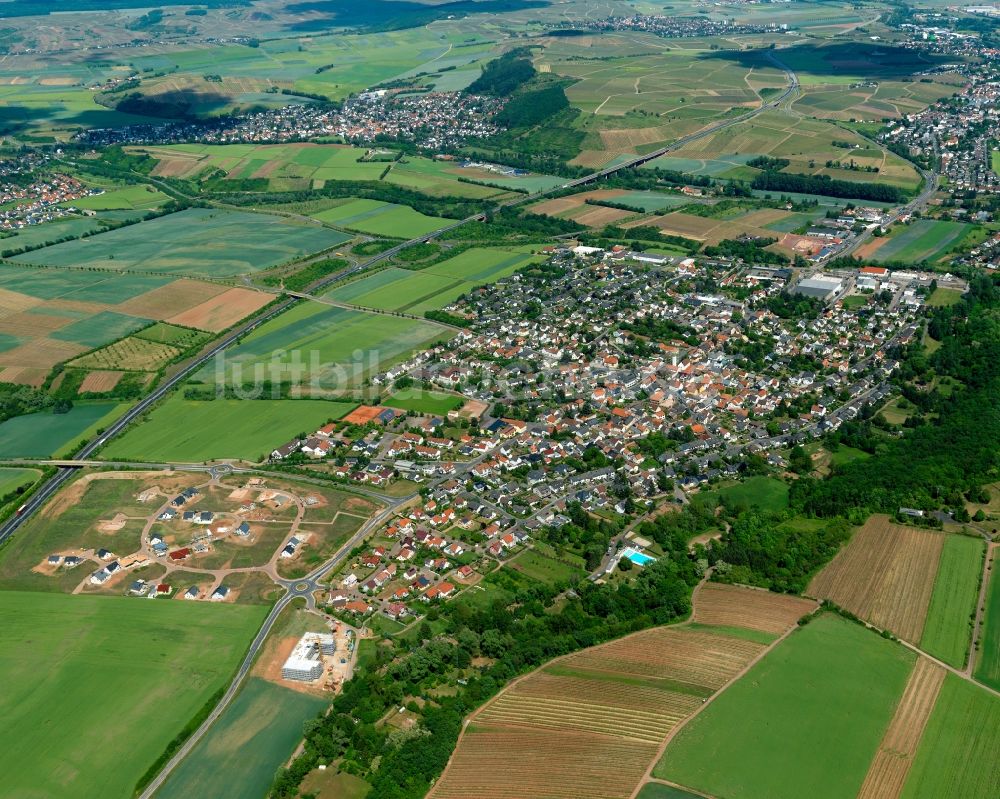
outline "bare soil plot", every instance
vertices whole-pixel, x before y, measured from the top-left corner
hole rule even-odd
[[[74,319],[64,315],[44,313],[38,313],[29,311],[15,313],[0,319],[0,332],[27,338],[43,337],[52,332],[73,323]]]
[[[87,374],[84,378],[79,388],[79,394],[90,392],[99,393],[104,393],[112,390],[120,380],[124,373],[120,371],[95,371]]]
[[[894,799],[900,796],[924,730],[936,702],[946,671],[928,659],[920,657],[915,665],[890,725],[872,762],[861,789],[858,794],[858,799]]]
[[[214,297],[227,292],[227,287],[215,284],[187,279],[180,279],[140,295],[123,303],[115,309],[122,313],[147,318],[162,319],[179,314],[201,304]]]
[[[856,533],[847,545],[811,582],[807,591],[808,595],[832,600],[862,618],[911,642],[920,642],[944,541],[944,534],[894,524],[886,516],[872,516]]]
[[[17,292],[2,288],[0,288],[0,316],[5,316],[9,314],[19,312],[38,305],[44,302],[40,299]]]
[[[40,387],[45,381],[49,373],[49,369],[43,369],[27,367],[6,367],[0,370],[0,382],[14,383],[36,387]]]
[[[623,639],[579,652],[560,661],[560,666],[662,679],[717,691],[755,656],[764,649],[763,645],[751,641],[704,632],[665,627],[651,629]]]
[[[798,619],[816,609],[819,605],[814,600],[739,586],[713,583],[709,582],[699,588],[693,602],[694,610],[692,621],[702,624],[739,627],[780,635],[795,625]]]
[[[679,723],[698,710],[709,697],[744,668],[765,646],[745,639],[677,627],[652,629],[566,656],[512,683],[471,719],[446,770],[429,796],[433,799],[484,797],[499,799],[625,799],[636,788],[659,745]]]
[[[70,359],[86,351],[87,347],[74,343],[39,337],[3,353],[3,361],[5,366],[19,367],[44,368],[50,369],[56,364]]]
[[[219,332],[226,329],[242,319],[258,310],[273,300],[273,295],[241,288],[232,288],[166,320],[171,323],[213,332]]]
[[[599,206],[588,206],[585,210],[569,215],[572,220],[578,223],[590,227],[603,227],[609,224],[613,224],[627,218],[635,216],[635,212]]]
[[[469,799],[473,797],[496,799],[621,799],[629,796],[658,748],[652,744],[640,744],[633,740],[578,732],[565,732],[555,735],[548,731],[473,725],[468,728],[450,762],[446,773],[428,795],[429,799]]]

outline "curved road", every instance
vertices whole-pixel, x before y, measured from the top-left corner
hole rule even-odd
[[[398,501],[367,522],[333,558],[302,580],[286,583],[287,592],[274,606],[252,642],[233,681],[220,701],[191,737],[185,742],[141,795],[139,799],[150,799],[171,772],[188,754],[232,701],[282,610],[297,596],[311,597],[317,581],[335,567],[357,543],[397,505]],[[295,297],[288,297],[223,337],[208,350],[188,363],[110,426],[100,437],[84,446],[75,457],[85,461],[110,440],[118,436],[133,422],[151,408],[172,389],[241,337],[288,309],[301,300]],[[769,109],[777,108],[799,91],[798,77],[770,51],[766,56],[788,76],[789,85],[780,97],[750,111],[676,140],[667,146],[617,165],[568,182],[557,187],[513,200],[506,205],[519,205],[564,189],[585,185],[625,170],[639,166],[697,140],[746,121]],[[427,241],[469,222],[486,220],[484,212],[449,224],[427,234],[404,242],[350,268],[326,278],[311,287],[313,293],[332,283],[363,271],[414,244]],[[20,512],[0,527],[0,546],[70,478],[77,468],[63,467],[31,496]]]

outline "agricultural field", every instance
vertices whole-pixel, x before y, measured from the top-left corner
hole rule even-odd
[[[383,404],[389,407],[422,414],[428,414],[444,416],[450,411],[460,407],[465,401],[463,397],[448,393],[417,388],[408,388],[397,391],[383,399]]]
[[[12,258],[15,262],[39,266],[85,268],[152,273],[191,277],[222,278],[262,271],[307,255],[329,249],[350,239],[348,235],[323,227],[309,226],[272,215],[204,208],[192,208],[76,241],[57,244]]]
[[[20,488],[28,486],[37,480],[41,473],[38,470],[30,468],[16,468],[0,467],[0,499],[16,491]]]
[[[824,614],[781,642],[680,731],[670,743],[653,774],[696,790],[734,799],[798,799],[806,794],[820,799],[836,799],[857,794],[902,695],[916,657],[907,650],[833,614]]]
[[[489,795],[498,799],[610,799],[630,796],[666,735],[765,649],[764,645],[738,637],[662,626],[560,658],[512,684],[471,717],[447,769],[429,794],[430,799],[461,799],[474,795]]]
[[[778,636],[794,626],[800,618],[816,610],[818,603],[808,599],[772,593],[768,591],[740,586],[707,582],[700,586],[692,602],[693,608],[692,623],[730,628],[742,628]]]
[[[905,799],[932,799],[943,796],[959,796],[969,799],[987,799],[1000,795],[1000,772],[996,768],[996,752],[1000,746],[1000,699],[952,674],[947,674],[940,688],[936,703],[924,730],[909,776],[901,795]]]
[[[957,668],[964,667],[968,656],[971,633],[971,617],[975,610],[983,570],[984,542],[978,538],[956,535],[945,538],[924,628],[919,642],[921,649]]]
[[[974,677],[978,680],[996,690],[1000,690],[1000,580],[997,576],[996,559],[994,555],[986,598],[986,607],[981,630],[979,650],[976,656]]]
[[[960,222],[919,219],[904,225],[895,225],[887,236],[876,238],[858,250],[859,257],[876,262],[893,262],[898,261],[910,264],[916,264],[924,262],[931,264],[940,261],[962,241],[974,228],[970,225]]]
[[[129,148],[134,152],[148,155],[159,161],[153,171],[154,176],[195,180],[222,171],[228,179],[267,179],[272,189],[287,190],[321,188],[326,181],[343,180],[355,181],[378,180],[389,165],[385,162],[363,161],[366,150],[347,146],[295,143],[270,145],[240,144],[213,145],[187,144]]]
[[[100,456],[110,460],[119,458],[160,462],[197,462],[214,459],[236,459],[257,461],[302,431],[309,431],[323,425],[330,419],[338,419],[353,408],[355,404],[315,400],[247,400],[217,399],[209,401],[187,400],[174,393],[164,402],[152,410],[144,420],[110,443]]]
[[[101,194],[77,199],[61,204],[64,206],[93,211],[104,211],[121,210],[140,211],[155,210],[171,199],[165,194],[148,185],[132,185],[121,187],[108,186]]]
[[[0,766],[9,795],[72,796],[82,799],[131,795],[138,780],[197,711],[230,680],[238,662],[266,614],[263,606],[225,606],[178,602],[141,602],[119,597],[92,597],[8,591],[0,593],[0,604],[5,622],[0,633],[0,671],[5,687],[0,704],[5,723],[0,738]],[[113,686],[114,701],[109,703],[108,686]]]
[[[202,331],[220,332],[273,300],[273,296],[243,288],[231,288],[194,280],[154,275],[119,274],[71,269],[42,269],[0,264],[0,381],[41,386],[56,364],[70,362],[80,369],[154,371],[189,347],[206,342],[211,336]]]
[[[723,178],[751,179],[760,171],[746,165],[746,161],[758,155],[787,159],[790,163],[783,172],[817,175],[825,174],[835,179],[885,183],[906,190],[914,190],[921,180],[912,166],[895,154],[882,151],[853,132],[824,121],[800,117],[777,110],[767,110],[748,122],[723,129],[646,164],[647,169],[658,167]],[[870,166],[879,169],[877,173],[825,167],[827,161],[850,161],[862,168]],[[849,150],[834,146],[833,141],[849,142],[857,147]]]
[[[328,704],[328,700],[284,687],[252,676],[209,733],[171,775],[156,795],[165,799],[186,799],[193,796],[210,796],[216,799],[242,799],[253,796],[263,796],[272,783],[276,771],[291,754],[302,737],[302,724],[314,717]]]
[[[260,384],[268,380],[275,382],[289,381],[316,391],[342,392],[360,385],[367,376],[385,369],[414,351],[428,347],[432,341],[451,337],[451,333],[430,322],[333,307],[320,302],[303,302],[261,326],[198,373],[194,379],[208,384],[228,381],[233,385]]]
[[[438,229],[448,224],[450,220],[424,215],[406,206],[366,199],[356,199],[313,215],[317,219],[325,223],[379,236],[406,239],[416,238]]]
[[[806,592],[810,596],[831,600],[860,617],[913,643],[920,642],[928,613],[946,535],[940,533],[894,524],[887,517],[875,515],[854,533],[848,544],[811,581]],[[938,613],[947,612],[939,605]]]
[[[405,312],[415,315],[444,307],[478,286],[496,281],[540,260],[531,254],[502,249],[472,248],[452,258],[416,271],[393,268],[385,269],[333,289],[322,296],[348,304],[384,310]]]
[[[129,405],[112,402],[76,402],[69,412],[61,414],[45,411],[12,418],[0,423],[0,458],[44,458],[64,456],[79,443],[92,437],[96,430],[106,427],[126,411]]]
[[[912,763],[924,729],[933,709],[946,673],[945,669],[926,658],[920,656],[911,674],[892,720],[872,761],[859,794],[859,799],[888,799],[899,796]]]

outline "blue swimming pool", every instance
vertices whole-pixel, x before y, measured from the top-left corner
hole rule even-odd
[[[654,562],[656,559],[633,548],[626,548],[623,552],[623,556],[629,559],[630,561],[639,566],[643,566],[651,562]]]

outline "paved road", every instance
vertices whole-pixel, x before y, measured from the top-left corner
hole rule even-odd
[[[318,581],[341,563],[358,543],[371,533],[400,504],[398,500],[364,524],[340,549],[333,557],[308,575],[298,580],[280,581],[288,590],[274,605],[251,644],[232,682],[219,702],[198,728],[184,743],[140,795],[138,799],[150,799],[163,784],[176,767],[183,761],[230,705],[253,666],[255,660],[282,611],[297,598],[305,598],[309,607],[314,607],[313,592],[319,589]]]

